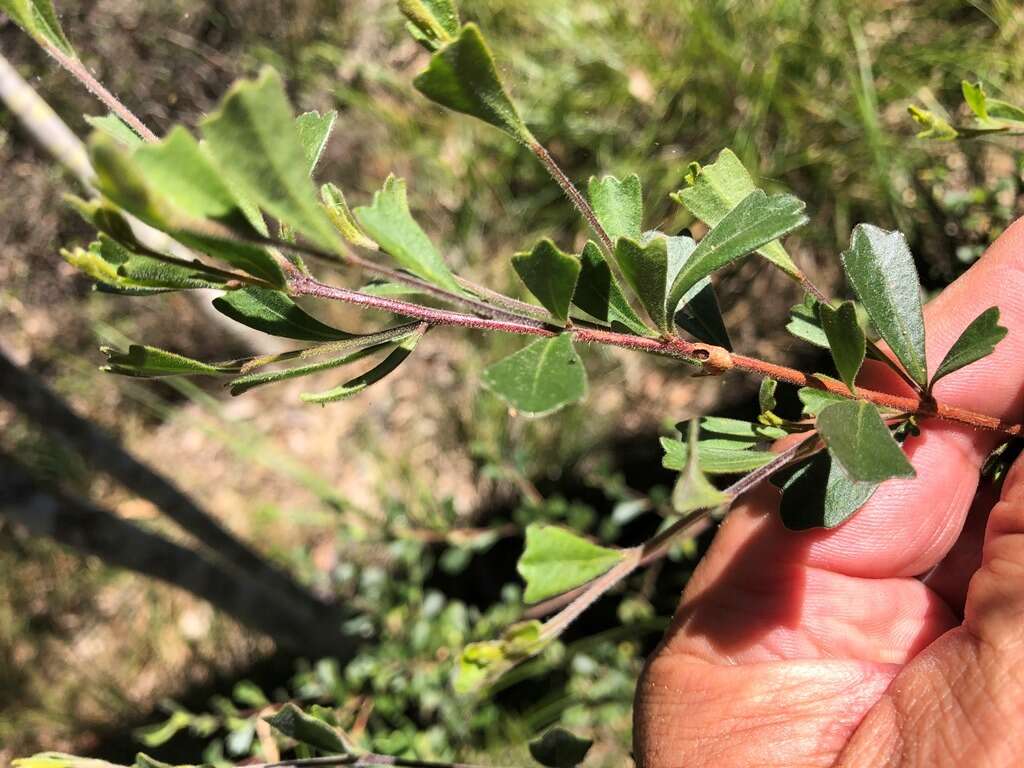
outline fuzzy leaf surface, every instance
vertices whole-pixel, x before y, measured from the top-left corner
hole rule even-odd
[[[790,311],[790,320],[786,327],[787,331],[793,335],[816,346],[828,349],[829,345],[828,338],[821,326],[820,316],[818,310],[818,302],[811,297],[807,296],[802,303],[794,305]]]
[[[752,450],[738,450],[711,445],[705,445],[703,441],[698,444],[699,468],[708,475],[731,474],[744,474],[759,468],[775,459],[775,454],[768,451]],[[687,464],[689,453],[688,445],[679,439],[663,437],[659,440],[665,452],[662,463],[665,468],[681,472]]]
[[[792,530],[805,530],[813,528],[834,528],[849,518],[871,498],[880,483],[872,482],[858,482],[850,480],[828,453],[823,451],[800,466],[787,478],[782,487],[782,498],[780,504],[780,515],[785,526]]]
[[[866,349],[866,338],[858,322],[855,306],[852,302],[847,301],[834,308],[826,304],[820,304],[818,310],[822,329],[828,341],[833,360],[842,380],[849,389],[851,393],[855,393],[855,380],[865,359]]]
[[[873,405],[864,401],[846,401],[829,405],[821,411],[816,420],[817,430],[826,443],[833,458],[842,468],[850,479],[857,482],[880,483],[891,478],[915,476],[914,469]]]
[[[700,467],[700,454],[698,439],[700,425],[696,419],[689,423],[687,442],[688,454],[686,462],[674,486],[671,498],[673,510],[680,515],[702,509],[712,509],[730,501],[731,497],[721,491],[711,484]]]
[[[252,287],[226,293],[213,301],[213,305],[219,312],[242,324],[273,336],[308,341],[331,341],[355,338],[354,335],[325,324],[310,315],[281,291]]]
[[[458,10],[454,0],[399,0],[399,8],[409,21],[415,36],[434,51],[439,44],[450,41],[459,34],[460,22]]]
[[[367,388],[380,381],[393,372],[411,355],[423,335],[423,331],[417,331],[402,339],[387,357],[368,371],[332,389],[317,393],[303,393],[300,397],[304,402],[322,405],[347,399],[360,393]]]
[[[72,58],[77,58],[77,55],[63,31],[52,0],[0,0],[0,10],[4,11],[30,36],[43,46],[50,45]]]
[[[919,281],[913,258],[903,235],[897,231],[887,231],[869,224],[859,224],[854,231],[850,249],[842,255],[842,261],[848,278],[874,326],[913,380],[923,387],[927,386],[927,368],[925,354],[925,331]]]
[[[141,378],[155,378],[182,375],[210,375],[215,376],[236,373],[241,369],[242,363],[234,361],[222,363],[206,363],[154,347],[132,344],[126,353],[105,346],[101,350],[107,357],[107,363],[101,369],[107,372]]]
[[[601,178],[591,177],[588,183],[588,195],[592,207],[600,223],[613,242],[621,236],[639,240],[642,233],[643,208],[641,182],[637,174],[631,174],[622,180],[610,175]]]
[[[635,292],[657,328],[665,332],[669,331],[669,319],[666,309],[666,286],[669,272],[668,255],[668,241],[666,237],[659,235],[644,243],[628,238],[619,238],[615,245],[614,255],[626,281]]]
[[[563,252],[548,238],[537,243],[529,253],[518,253],[512,257],[513,267],[525,285],[538,300],[563,326],[568,318],[569,309],[581,269],[580,261],[573,256]]]
[[[652,335],[651,331],[636,314],[626,298],[618,281],[597,244],[589,240],[584,247],[580,257],[581,269],[573,299],[573,304],[597,320],[609,324],[613,330],[624,330],[640,335]]]
[[[276,713],[263,719],[274,728],[283,734],[299,742],[331,755],[349,755],[353,753],[347,739],[336,729],[325,721],[307,714],[292,703],[287,703]]]
[[[349,207],[342,190],[331,182],[321,186],[321,200],[332,223],[344,239],[354,245],[373,250],[378,250],[378,244],[363,233]]]
[[[337,118],[337,111],[329,111],[322,114],[317,111],[312,111],[301,114],[295,119],[295,124],[301,146],[307,162],[307,175],[312,175],[318,164],[329,139]]]
[[[970,323],[946,354],[932,378],[929,386],[933,387],[938,380],[966,366],[991,354],[997,344],[1008,334],[1008,328],[999,325],[1000,309],[994,306],[987,309]]]
[[[515,353],[491,365],[483,372],[482,381],[485,387],[503,399],[509,406],[526,415],[541,416],[549,414],[584,398],[587,391],[586,373],[582,361],[574,349],[571,337],[566,333],[551,338],[539,339]]]
[[[525,603],[535,603],[563,593],[583,584],[604,573],[620,562],[623,556],[621,551],[597,545],[560,527],[535,523],[527,527],[525,549],[517,564],[517,570],[526,582]]]

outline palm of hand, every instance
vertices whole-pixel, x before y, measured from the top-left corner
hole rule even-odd
[[[1024,464],[1017,463],[1000,490],[979,484],[979,468],[998,435],[927,421],[906,446],[918,477],[886,483],[856,516],[835,531],[788,532],[777,519],[777,492],[762,487],[731,513],[685,592],[671,630],[642,677],[637,694],[634,751],[642,768],[717,766],[1007,766],[1024,764],[1024,503]],[[1024,222],[1017,222],[980,262],[926,308],[929,358],[934,366],[967,324],[985,308],[998,304],[1010,333],[993,355],[937,385],[937,399],[1007,419],[1020,420],[1024,405]],[[872,370],[870,387],[897,389],[899,383]]]

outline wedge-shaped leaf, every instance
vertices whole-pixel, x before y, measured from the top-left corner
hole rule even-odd
[[[0,0],[0,9],[6,12],[24,31],[45,48],[52,47],[69,57],[77,58],[77,55],[63,31],[53,4],[52,0]]]
[[[355,362],[380,351],[389,345],[397,342],[415,333],[418,324],[414,323],[380,332],[337,342],[327,342],[304,352],[299,356],[303,361],[314,357],[319,359],[279,370],[245,374],[230,381],[228,385],[231,395],[237,396],[256,387],[301,377],[332,369]]]
[[[231,361],[220,363],[207,363],[153,347],[138,345],[130,345],[126,354],[110,347],[104,347],[100,349],[107,357],[107,364],[101,368],[107,372],[123,375],[144,378],[152,378],[182,375],[225,375],[239,372],[245,361]]]
[[[104,116],[84,116],[85,120],[90,127],[105,133],[129,148],[135,148],[143,144],[144,140],[116,115],[111,113]]]
[[[738,450],[711,445],[705,445],[702,440],[698,445],[699,468],[708,475],[731,474],[744,474],[759,468],[775,459],[775,454],[768,451],[754,450]],[[669,470],[682,471],[687,464],[689,453],[687,444],[677,439],[664,437],[659,440],[665,452],[662,465]]]
[[[574,257],[561,251],[550,239],[544,239],[537,243],[530,253],[518,253],[512,257],[512,264],[522,281],[543,306],[563,325],[567,321],[569,308],[581,269],[580,261]]]
[[[803,413],[808,416],[815,417],[819,415],[823,409],[835,403],[845,402],[849,399],[837,394],[826,390],[809,387],[803,387],[798,390],[798,396],[803,406]]]
[[[945,141],[953,141],[959,136],[959,132],[944,118],[929,110],[923,109],[914,105],[908,106],[908,112],[921,129],[916,135],[919,139],[933,139]]]
[[[330,341],[352,339],[354,335],[325,324],[310,315],[282,292],[254,287],[229,292],[213,300],[213,306],[221,313],[242,324],[273,336],[308,341]]]
[[[518,412],[532,416],[545,416],[586,397],[587,388],[586,372],[568,333],[549,338],[540,339],[506,358],[491,365],[484,371],[482,379],[484,386],[497,395]]]
[[[642,233],[643,205],[640,179],[635,173],[622,180],[610,175],[601,178],[591,177],[588,184],[588,195],[592,207],[600,223],[613,242],[620,236],[639,240]]]
[[[919,280],[912,255],[902,234],[897,231],[886,231],[872,225],[860,224],[854,230],[850,249],[842,255],[843,264],[848,278],[874,326],[913,380],[923,387],[927,385],[927,369],[925,355],[925,333]]]
[[[421,329],[398,341],[397,345],[387,357],[368,371],[330,390],[318,393],[305,393],[300,396],[304,402],[318,404],[325,404],[350,398],[360,393],[367,388],[383,379],[399,367],[412,353],[424,333]]]
[[[932,378],[929,386],[934,387],[936,382],[947,375],[989,355],[994,351],[995,347],[1008,333],[1007,328],[999,325],[1000,311],[998,307],[993,306],[983,312],[970,323],[947,353]]]
[[[693,165],[687,179],[689,186],[672,195],[674,199],[685,207],[696,217],[712,228],[718,225],[729,212],[758,188],[751,176],[735,154],[730,149],[723,149],[714,163],[705,166]],[[800,271],[779,242],[773,240],[756,251],[789,275],[799,275]]]
[[[818,310],[818,302],[812,297],[806,296],[802,303],[794,305],[790,311],[790,320],[786,327],[791,334],[816,346],[824,348],[829,348],[828,338],[821,326],[820,316]]]
[[[787,436],[788,432],[780,427],[772,426],[730,418],[709,416],[702,419],[700,425],[702,430],[709,433],[759,441],[772,441]]]
[[[593,743],[591,739],[583,739],[560,727],[550,728],[542,737],[529,743],[529,751],[534,760],[548,768],[574,768],[583,762]]]
[[[987,106],[989,114],[992,118],[1019,123],[1024,121],[1024,108],[1001,100],[989,97],[987,100]]]
[[[670,331],[669,319],[666,309],[666,288],[669,272],[668,238],[661,235],[652,238],[646,243],[623,237],[616,242],[614,253],[615,258],[626,281],[635,292],[657,328],[664,332]]]
[[[378,244],[362,232],[349,207],[341,189],[330,182],[321,186],[321,200],[332,223],[345,240],[354,245],[373,250],[378,250]]]
[[[198,263],[193,263],[164,260],[153,255],[135,253],[102,233],[99,240],[90,244],[88,251],[78,248],[61,251],[62,258],[97,282],[123,292],[142,294],[189,289],[213,289],[222,288],[227,278]]]
[[[455,0],[399,0],[399,8],[409,21],[411,29],[415,36],[433,50],[439,45],[454,39],[459,34],[460,20]]]
[[[337,116],[337,111],[329,111],[322,114],[317,111],[311,111],[299,115],[295,120],[295,124],[302,149],[307,162],[307,174],[312,175],[318,164],[332,132]]]
[[[817,430],[828,446],[829,452],[851,480],[858,482],[879,483],[891,478],[915,476],[914,469],[873,405],[864,401],[848,401],[830,405],[822,410],[816,420]]]
[[[427,69],[415,78],[414,85],[424,96],[452,110],[473,116],[505,131],[524,144],[531,145],[536,141],[522,120],[501,81],[492,55],[476,24],[469,23],[463,26],[457,38],[445,44],[434,53]]]
[[[755,190],[728,213],[701,241],[675,279],[668,297],[668,307],[673,310],[692,287],[715,271],[805,224],[804,204],[795,197],[783,194],[768,197],[763,191]]]
[[[633,310],[599,247],[592,241],[588,241],[584,247],[580,257],[581,269],[573,299],[575,305],[595,319],[609,325],[615,330],[624,330],[640,335],[652,335],[652,333]]]
[[[686,463],[677,480],[672,493],[671,500],[673,510],[678,514],[683,515],[697,510],[715,508],[730,501],[731,497],[718,489],[710,483],[699,465],[698,437],[700,429],[698,421],[694,420],[689,423],[687,443],[688,453]]]
[[[97,186],[104,195],[123,209],[188,246],[225,261],[275,285],[284,285],[283,273],[272,255],[263,247],[235,241],[236,233],[251,234],[254,230],[236,198],[222,181],[206,154],[185,130],[178,128],[160,143],[142,145],[132,153],[115,140],[101,133],[94,133],[89,144],[92,162],[97,174]]]
[[[317,202],[314,188],[309,178],[310,161],[296,125],[294,116],[279,75],[267,67],[256,80],[242,80],[233,86],[216,111],[201,121],[200,129],[222,175],[260,208],[323,249],[334,251],[339,247],[339,238],[327,215]]]
[[[973,84],[966,80],[961,83],[962,93],[965,101],[979,122],[985,123],[989,123],[991,119],[988,113],[987,101],[983,86],[981,82]]]
[[[727,331],[715,291],[710,278],[704,278],[691,287],[682,297],[677,305],[673,320],[676,326],[686,331],[699,341],[720,346],[731,351],[731,340]],[[696,242],[688,236],[667,237],[668,261],[666,295],[676,277],[696,250]]]
[[[307,714],[292,703],[287,703],[276,713],[263,719],[281,733],[301,743],[331,755],[354,755],[355,753],[347,738],[337,729],[325,721]]]
[[[858,482],[850,480],[834,461],[828,452],[820,452],[800,466],[787,478],[782,486],[782,498],[780,504],[780,514],[783,522],[790,530],[804,530],[814,528],[833,528],[848,519],[870,499],[879,484],[874,482]]]
[[[476,692],[494,681],[518,663],[541,652],[552,641],[542,633],[543,625],[537,619],[515,624],[507,628],[500,639],[473,643],[466,646],[461,654],[453,687],[458,695]]]
[[[389,176],[382,189],[375,193],[371,205],[356,208],[354,214],[357,221],[368,234],[406,270],[438,286],[455,293],[462,293],[461,289],[429,238],[412,216],[408,205],[405,180]]]
[[[866,349],[866,338],[858,322],[855,306],[851,301],[841,303],[836,309],[826,304],[820,304],[818,309],[822,330],[828,340],[833,360],[842,380],[853,394],[855,391],[855,380],[865,359]]]
[[[623,555],[621,551],[600,546],[559,527],[534,523],[527,528],[525,549],[518,562],[517,570],[526,582],[524,600],[528,603],[535,603],[563,593],[583,584],[606,572],[622,560]]]

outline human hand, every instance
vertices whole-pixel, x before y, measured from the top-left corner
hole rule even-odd
[[[766,484],[750,494],[729,515],[684,592],[673,625],[646,668],[636,692],[634,753],[641,768],[768,766],[1024,766],[1024,458],[1015,464],[1000,491],[978,481],[980,466],[1000,435],[936,421],[925,421],[920,436],[905,441],[917,478],[887,481],[857,516],[832,531],[789,532],[777,515],[778,492]],[[1010,228],[974,267],[926,307],[927,353],[933,369],[969,322],[987,307],[998,305],[1009,334],[992,355],[939,382],[935,399],[1017,422],[1024,412],[1024,219]],[[903,386],[892,373],[866,371],[871,388],[899,391]]]

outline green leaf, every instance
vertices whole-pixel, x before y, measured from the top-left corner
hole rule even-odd
[[[554,727],[549,730],[540,738],[529,743],[529,750],[531,755],[538,763],[549,768],[574,768],[583,762],[593,743],[591,739],[583,739],[560,727]]]
[[[247,374],[232,380],[228,384],[231,395],[235,396],[240,395],[256,387],[301,377],[346,365],[376,353],[391,344],[401,340],[415,333],[417,324],[410,324],[387,331],[337,342],[330,342],[316,346],[299,357],[306,358],[314,354],[319,357],[330,355],[327,359],[319,359],[314,362],[274,371]]]
[[[279,75],[266,67],[256,80],[243,80],[235,83],[214,113],[203,119],[200,126],[210,152],[223,175],[237,188],[245,191],[245,196],[266,212],[322,248],[334,252],[340,245],[338,235],[323,209],[317,203],[315,191],[309,177],[310,162]]]
[[[373,250],[378,250],[378,244],[363,233],[355,219],[340,188],[330,182],[321,186],[321,200],[332,223],[345,240],[354,245]]]
[[[985,92],[981,82],[973,84],[964,79],[961,84],[962,93],[965,101],[978,120],[984,123],[990,122],[991,119],[988,113]]]
[[[455,693],[464,694],[474,692],[502,675],[516,664],[540,652],[551,642],[551,638],[544,636],[542,622],[531,620],[511,625],[504,631],[499,639],[468,644],[460,656],[457,674],[454,683]]]
[[[699,341],[720,346],[732,350],[731,340],[727,331],[715,291],[710,278],[704,278],[691,287],[682,297],[677,306],[673,320],[675,325],[691,334]],[[668,268],[666,278],[666,294],[677,275],[696,250],[696,244],[692,238],[684,236],[667,237],[668,257]]]
[[[356,208],[354,214],[357,221],[370,236],[405,269],[422,278],[449,291],[459,294],[463,292],[431,241],[412,216],[408,205],[405,181],[392,175],[387,178],[382,189],[375,193],[371,205]]]
[[[800,400],[803,405],[803,413],[808,416],[815,417],[825,408],[834,403],[847,401],[847,399],[841,395],[825,390],[811,387],[804,387],[799,389],[797,393]]]
[[[1012,104],[1005,101],[993,98],[988,98],[987,101],[988,112],[991,117],[1012,122],[1024,122],[1024,108]]]
[[[775,410],[777,403],[775,395],[777,388],[779,382],[771,378],[763,378],[759,386],[759,405],[762,414],[769,413]]]
[[[927,369],[925,355],[925,332],[919,282],[912,255],[902,234],[897,231],[886,231],[872,225],[860,224],[854,230],[850,249],[841,256],[848,278],[876,329],[914,381],[922,387],[927,386]]]
[[[321,115],[318,111],[310,111],[300,115],[294,120],[302,150],[307,161],[307,175],[311,176],[318,164],[332,132],[337,116],[337,111],[330,111]]]
[[[655,235],[646,244],[625,237],[619,238],[615,245],[614,256],[627,282],[636,293],[657,328],[666,333],[670,330],[669,317],[666,310],[666,288],[669,272],[668,238],[662,235]]]
[[[552,315],[563,325],[567,322],[569,308],[581,269],[580,262],[574,257],[561,251],[550,239],[544,239],[537,243],[530,253],[518,253],[512,257],[512,264],[517,273],[529,290]]]
[[[653,334],[632,309],[611,269],[598,245],[592,241],[588,241],[584,247],[580,257],[581,269],[573,299],[574,304],[595,319],[608,324],[614,330],[625,330],[645,337]]]
[[[252,233],[253,229],[232,192],[223,182],[205,152],[183,128],[176,128],[161,142],[142,145],[131,153],[115,140],[101,133],[94,133],[89,145],[92,162],[97,174],[97,188],[108,198],[126,211],[187,245],[219,258],[275,285],[284,285],[284,278],[279,265],[265,248],[236,241],[234,233]]]
[[[232,698],[240,704],[247,707],[255,709],[266,706],[270,703],[262,689],[256,684],[249,680],[240,680],[234,686],[232,692]]]
[[[587,385],[585,370],[568,333],[549,338],[540,339],[485,369],[482,379],[484,386],[502,399],[513,409],[530,416],[545,416],[586,397]]]
[[[781,518],[786,527],[792,530],[805,530],[813,528],[834,528],[849,518],[869,500],[880,484],[872,482],[857,482],[850,480],[832,459],[828,452],[821,452],[796,469],[783,483],[780,510]]]
[[[782,194],[769,197],[762,191],[756,189],[727,214],[700,242],[675,279],[668,297],[668,307],[673,310],[692,287],[715,271],[805,224],[808,220],[804,212],[804,204],[793,196]]]
[[[141,137],[115,114],[110,113],[104,116],[84,116],[86,123],[96,130],[102,131],[130,149],[136,148],[145,142]]]
[[[535,603],[563,593],[588,582],[606,572],[623,559],[621,551],[597,545],[562,528],[533,522],[527,529],[525,549],[518,562],[517,570],[526,582],[525,603]]]
[[[78,248],[61,251],[61,257],[97,282],[123,292],[138,294],[158,293],[173,290],[223,288],[227,278],[209,271],[199,262],[175,262],[144,254],[135,253],[102,233],[99,240],[90,244],[88,251]]]
[[[642,232],[643,205],[640,179],[636,174],[632,174],[621,181],[614,176],[608,175],[600,179],[591,176],[588,185],[588,198],[600,223],[613,242],[620,236],[639,240]]]
[[[688,432],[688,454],[686,462],[675,484],[671,498],[673,510],[678,514],[682,515],[701,509],[712,509],[731,501],[731,497],[718,489],[710,483],[699,466],[700,450],[698,446],[698,436],[700,429],[698,420],[690,421]]]
[[[11,18],[18,25],[38,43],[43,47],[52,46],[64,54],[72,58],[77,58],[77,55],[63,31],[53,4],[52,0],[0,0],[0,9],[6,12]]]
[[[424,96],[448,108],[477,118],[503,130],[524,144],[531,145],[537,142],[522,120],[501,81],[492,55],[476,24],[469,23],[464,26],[456,39],[447,43],[434,53],[426,70],[415,78],[414,85]]]
[[[722,150],[714,163],[701,167],[695,163],[687,177],[689,186],[672,195],[674,199],[685,207],[696,217],[712,228],[717,226],[728,213],[758,188],[750,174],[732,151],[727,148]],[[794,276],[799,275],[800,271],[779,242],[773,241],[759,248],[757,252],[788,274]]]
[[[355,396],[370,386],[380,381],[399,367],[413,352],[418,342],[423,337],[423,331],[416,331],[400,341],[393,351],[382,361],[368,371],[330,390],[318,393],[304,393],[300,397],[303,402],[323,405],[328,403],[340,401]]]
[[[698,446],[699,467],[704,472],[711,475],[726,474],[744,474],[764,466],[775,458],[775,454],[768,451],[750,450],[739,450],[706,445],[702,441]],[[665,453],[662,465],[669,470],[682,471],[687,464],[689,453],[687,444],[677,439],[662,437],[660,441]]]
[[[818,309],[819,302],[810,296],[805,296],[803,302],[792,307],[790,311],[790,321],[785,328],[793,335],[816,346],[824,348],[829,348],[828,338],[821,327],[821,321]]]
[[[820,304],[818,308],[822,331],[826,334],[834,362],[842,380],[852,393],[856,393],[855,380],[865,359],[866,349],[866,338],[858,322],[856,310],[853,302],[847,301],[834,308],[826,304]]]
[[[308,314],[286,295],[280,291],[251,287],[227,293],[213,300],[213,305],[219,312],[242,324],[273,336],[308,341],[331,341],[355,338],[353,334],[326,325]]]
[[[782,428],[740,420],[722,417],[707,416],[701,420],[701,428],[708,433],[724,435],[757,441],[773,441],[787,436],[788,432]]]
[[[107,356],[107,364],[100,369],[112,373],[135,377],[152,378],[181,375],[223,375],[240,372],[244,361],[232,361],[221,363],[206,363],[153,347],[132,344],[127,353],[123,353],[111,347],[101,347],[101,351]]]
[[[276,714],[262,718],[274,728],[286,736],[330,755],[355,755],[352,746],[341,732],[326,722],[305,713],[292,703],[286,703]]]
[[[921,139],[933,139],[945,141],[955,140],[959,135],[958,131],[946,120],[933,112],[910,104],[908,111],[913,119],[922,129],[915,135]]]
[[[932,378],[930,385],[932,389],[936,382],[945,376],[991,354],[997,344],[1008,334],[1008,329],[999,325],[1000,311],[998,307],[993,306],[983,312],[969,324],[947,353]]]
[[[409,21],[415,32],[418,32],[418,39],[429,42],[431,50],[435,50],[438,44],[449,42],[459,34],[460,21],[458,11],[454,0],[399,0],[399,8]]]
[[[852,481],[878,483],[894,477],[914,477],[915,471],[873,404],[863,401],[846,401],[829,405],[821,411],[816,420],[817,430],[826,443],[831,454]]]

